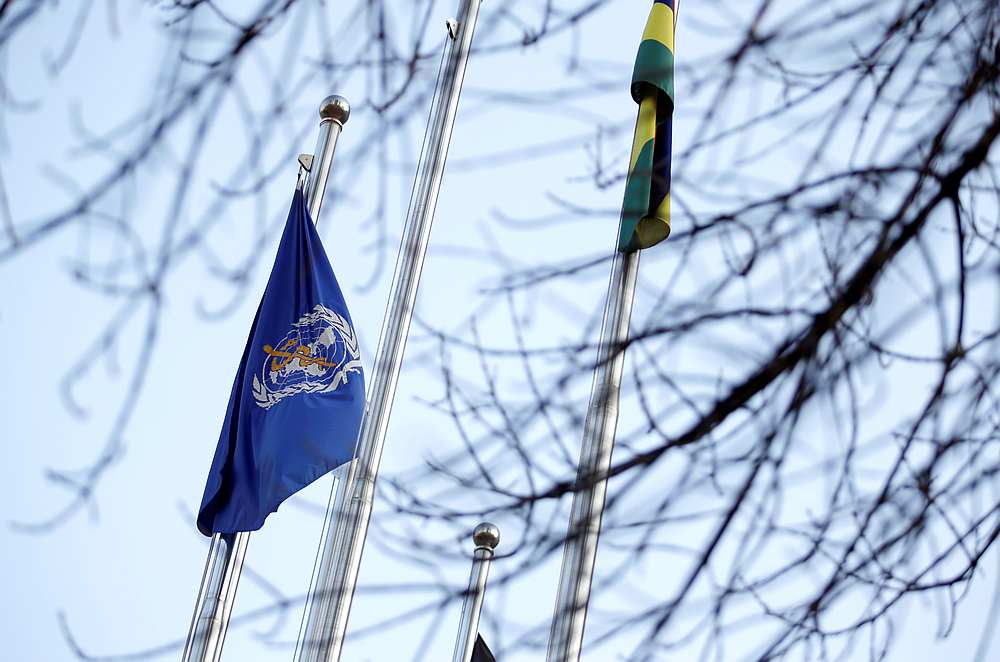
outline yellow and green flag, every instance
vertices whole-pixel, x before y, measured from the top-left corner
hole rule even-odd
[[[629,252],[650,247],[666,239],[670,232],[670,182],[672,123],[674,100],[673,70],[674,66],[674,38],[678,0],[654,0],[637,54],[631,85],[631,93],[639,108],[623,205],[618,251]]]

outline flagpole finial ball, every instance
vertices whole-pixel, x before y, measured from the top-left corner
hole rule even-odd
[[[492,550],[496,548],[500,541],[500,532],[497,526],[488,522],[483,522],[476,527],[473,533],[473,540],[477,548],[483,547]]]
[[[338,95],[332,95],[325,98],[321,103],[319,109],[319,113],[321,120],[333,120],[343,125],[348,121],[351,111],[349,102],[345,97]]]

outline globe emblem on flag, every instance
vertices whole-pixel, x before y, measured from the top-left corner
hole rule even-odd
[[[351,325],[344,317],[318,303],[311,312],[302,315],[285,336],[274,344],[265,344],[262,348],[264,357],[260,372],[254,375],[252,386],[253,397],[258,406],[269,409],[285,398],[304,393],[324,393],[334,391],[347,381],[351,373],[361,373],[362,367],[356,335]]]

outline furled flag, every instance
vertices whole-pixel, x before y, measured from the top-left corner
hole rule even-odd
[[[352,458],[364,409],[364,382],[357,338],[344,298],[307,209],[302,191],[296,191],[266,288],[255,317],[232,390],[197,521],[199,530],[205,534],[258,530],[268,515],[292,494]]]
[[[639,106],[622,212],[618,251],[628,252],[650,247],[666,239],[670,232],[670,174],[674,88],[673,84],[675,11],[679,0],[655,0],[647,21],[634,66],[630,93]]]
[[[486,644],[481,635],[477,634],[477,638],[472,652],[471,662],[496,662],[496,659]]]

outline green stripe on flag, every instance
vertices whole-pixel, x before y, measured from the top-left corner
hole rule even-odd
[[[672,107],[674,96],[674,82],[673,78],[674,58],[673,53],[661,42],[651,39],[641,41],[636,59],[633,73],[631,89],[633,97],[637,103],[641,101],[642,87],[649,85],[655,88],[669,99]],[[669,112],[666,108],[660,112]]]
[[[643,146],[636,160],[634,168],[628,175],[622,209],[622,216],[619,243],[619,250],[624,251],[636,250],[642,246],[635,245],[637,227],[641,220],[648,212],[651,189],[651,175],[653,163],[653,152],[654,142],[651,138]]]

